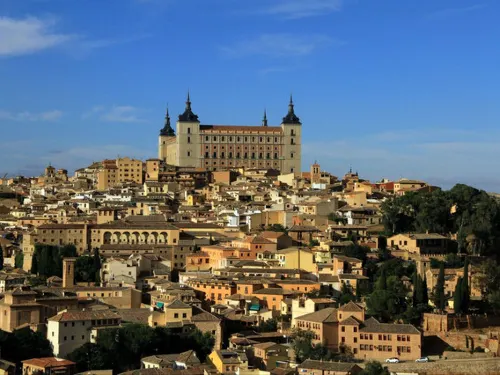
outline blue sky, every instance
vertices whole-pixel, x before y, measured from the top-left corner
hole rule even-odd
[[[203,124],[259,124],[265,107],[271,124],[278,124],[286,112],[289,94],[293,92],[297,112],[303,123],[303,169],[316,159],[327,170],[340,176],[351,167],[370,180],[405,177],[425,179],[447,188],[459,181],[492,191],[500,191],[499,167],[500,135],[499,123],[500,51],[498,47],[500,1],[461,0],[55,0],[0,0],[0,173],[38,175],[47,163],[73,171],[95,160],[126,155],[143,159],[157,156],[157,138],[168,102],[172,118],[183,110],[186,93],[189,88],[194,109]]]

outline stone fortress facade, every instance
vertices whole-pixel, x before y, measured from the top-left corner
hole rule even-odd
[[[159,135],[159,159],[170,165],[203,168],[214,171],[236,168],[261,168],[276,169],[284,173],[301,174],[301,121],[295,114],[292,96],[288,106],[288,112],[279,126],[268,126],[267,116],[265,112],[261,126],[204,125],[200,123],[198,116],[192,112],[190,97],[188,93],[185,110],[178,118],[175,132],[171,125],[168,110],[165,119],[165,124]]]

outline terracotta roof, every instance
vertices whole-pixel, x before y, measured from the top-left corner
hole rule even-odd
[[[346,319],[340,322],[341,325],[354,325],[358,326],[362,323],[355,318],[351,316]]]
[[[170,309],[187,309],[191,307],[180,300],[179,299],[175,299],[175,300],[166,306],[165,307],[165,308]]]
[[[23,365],[35,366],[38,367],[45,368],[49,368],[65,366],[72,366],[76,363],[68,360],[55,357],[47,357],[45,358],[35,358],[22,361]]]
[[[419,334],[421,333],[417,328],[410,324],[399,324],[385,323],[381,323],[373,317],[363,322],[363,326],[359,331],[366,332],[376,333],[409,334]]]
[[[311,322],[328,323],[338,322],[337,315],[337,309],[333,308],[327,308],[311,313],[300,316],[295,319],[309,321]]]
[[[361,371],[361,368],[357,364],[351,363],[333,362],[325,361],[321,361],[308,359],[298,366],[299,369],[311,369],[336,372],[354,373],[353,370],[357,368]]]
[[[83,321],[102,319],[121,319],[120,315],[110,310],[105,310],[93,311],[95,310],[80,311],[74,310],[76,311],[68,311],[60,313],[48,319],[50,321],[62,322],[75,321]]]
[[[253,132],[278,133],[282,133],[282,129],[279,125],[274,127],[270,126],[265,127],[263,126],[253,126],[231,125],[200,125],[200,132],[202,133],[209,130],[216,131],[221,131],[230,132],[234,131]],[[256,133],[251,135],[257,135]]]
[[[346,304],[342,305],[339,309],[339,311],[352,312],[360,312],[364,310],[357,304],[352,301],[351,301]]]

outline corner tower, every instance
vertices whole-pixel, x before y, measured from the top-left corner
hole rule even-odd
[[[291,94],[287,115],[283,119],[281,125],[283,136],[282,168],[281,173],[286,174],[288,173],[301,174],[301,123],[299,118],[294,111],[294,105],[292,96]]]
[[[174,131],[171,126],[169,113],[168,106],[167,108],[164,126],[160,131],[159,138],[159,149],[158,158],[163,161],[171,164],[174,162],[176,157],[175,152],[175,144],[176,136]]]
[[[185,111],[178,116],[178,120],[176,125],[177,129],[177,135],[176,139],[177,147],[176,163],[171,163],[180,166],[199,167],[201,163],[200,152],[201,154],[200,135],[200,123],[197,115],[193,113],[191,106],[190,95],[188,91]]]

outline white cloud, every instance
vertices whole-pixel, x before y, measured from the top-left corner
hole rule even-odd
[[[343,44],[325,35],[298,35],[283,33],[278,34],[263,34],[253,39],[249,39],[241,41],[231,46],[227,46],[222,48],[223,53],[230,57],[242,57],[258,55],[276,58],[283,57],[287,57],[302,56],[310,54],[320,48],[333,43],[338,44]]]
[[[15,113],[3,110],[0,110],[0,120],[17,121],[21,122],[24,121],[55,121],[59,119],[63,116],[63,112],[59,110],[53,110],[44,112],[36,113],[31,112],[27,111]]]
[[[74,35],[59,33],[54,30],[55,20],[51,19],[42,19],[34,17],[29,17],[22,19],[15,19],[7,17],[0,17],[0,56],[15,56],[31,54],[58,46],[69,41],[75,37]]]
[[[264,13],[276,15],[280,15],[288,19],[295,19],[321,15],[327,14],[341,10],[343,4],[343,0],[282,0],[278,1],[273,1],[273,4],[264,10]]]
[[[443,9],[435,12],[428,15],[428,18],[433,19],[437,19],[448,18],[448,17],[467,13],[475,11],[480,10],[486,7],[486,4],[477,4],[469,6]]]
[[[92,117],[97,116],[99,120],[109,122],[130,123],[134,123],[143,122],[146,120],[140,117],[142,110],[136,107],[128,105],[124,105],[120,106],[114,106],[110,107],[102,106],[96,106],[82,115],[82,119],[87,119]]]

